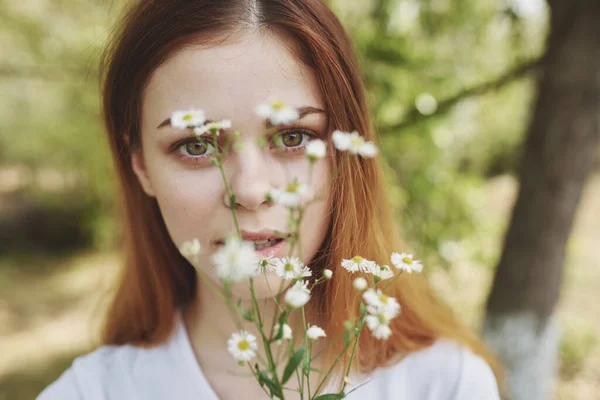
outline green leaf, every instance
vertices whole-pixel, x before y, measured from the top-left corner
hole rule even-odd
[[[315,397],[314,400],[334,400],[341,399],[345,398],[345,394],[333,393],[331,394],[326,394]]]
[[[283,312],[278,319],[279,327],[278,331],[274,337],[271,342],[275,342],[283,337],[283,326],[287,321],[287,312]]]
[[[362,317],[363,317],[367,314],[367,310],[365,305],[361,301],[360,306],[360,312]]]
[[[248,311],[240,308],[239,311],[242,315],[244,319],[250,322],[254,322],[254,318],[252,314]]]
[[[305,347],[302,347],[293,354],[285,368],[284,373],[282,379],[282,384],[285,384],[289,379],[297,368],[300,363],[303,359],[305,351]]]
[[[303,369],[303,374],[308,377],[310,373],[310,365],[309,363],[310,359],[310,355],[311,354],[307,353],[303,360],[302,371]]]
[[[283,398],[282,392],[281,390],[273,380],[269,378],[267,374],[263,371],[257,371],[259,379],[259,382],[262,388],[265,384],[269,389],[272,395],[281,398]]]

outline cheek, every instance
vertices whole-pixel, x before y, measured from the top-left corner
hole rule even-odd
[[[210,240],[209,236],[210,230],[206,228],[215,224],[215,212],[222,203],[222,198],[219,194],[221,187],[218,174],[211,170],[177,171],[164,171],[156,175],[155,183],[156,198],[168,231],[174,243],[178,245],[187,240],[198,238],[203,246],[207,246]]]
[[[329,198],[331,186],[331,169],[326,161],[322,160],[315,165],[312,178],[312,188],[321,199],[313,203],[306,208],[301,227],[303,257],[306,265],[314,256],[325,238],[330,222],[330,209]]]

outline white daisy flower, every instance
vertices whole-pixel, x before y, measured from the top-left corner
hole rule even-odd
[[[312,275],[312,273],[310,269],[304,265],[302,261],[297,257],[284,257],[280,259],[275,259],[273,262],[275,269],[276,274],[283,279],[287,280],[300,279],[304,277],[308,277]]]
[[[266,103],[260,104],[255,110],[258,116],[269,120],[272,125],[275,126],[284,124],[288,124],[298,119],[299,119],[299,113],[295,108],[287,106],[286,104],[278,100],[271,100]]]
[[[308,339],[312,340],[316,340],[321,337],[325,337],[326,335],[325,331],[321,328],[315,325],[309,325],[309,327],[306,332]]]
[[[276,262],[278,259],[271,256],[260,256],[257,262],[257,270],[259,273],[266,272],[274,272],[276,269]]]
[[[326,146],[325,142],[319,139],[314,139],[309,142],[306,147],[305,151],[306,157],[311,161],[315,161],[324,158],[326,154]]]
[[[283,340],[290,340],[292,337],[292,331],[291,327],[287,324],[284,324],[282,328],[282,338],[276,342],[280,343]],[[274,330],[274,331],[276,335],[279,330],[280,326],[278,322],[276,325],[275,323]]]
[[[242,364],[252,360],[256,355],[257,344],[256,337],[244,330],[238,332],[234,332],[228,342],[228,350],[239,363]]]
[[[333,278],[332,277],[333,272],[329,269],[325,269],[322,274],[323,278],[328,280],[329,279]]]
[[[375,264],[371,270],[371,273],[374,275],[375,279],[375,283],[378,283],[379,281],[388,279],[394,276],[394,274],[390,267],[387,265],[380,266],[376,264]]]
[[[360,277],[357,277],[353,282],[353,286],[356,290],[361,291],[365,290],[367,287],[367,282],[364,278]]]
[[[253,242],[243,241],[234,236],[230,236],[225,240],[225,244],[212,256],[212,260],[216,268],[217,274],[222,280],[229,280],[238,282],[257,275],[257,256],[255,252],[255,247]]]
[[[391,262],[394,266],[396,268],[400,270],[406,271],[407,273],[411,273],[414,271],[418,272],[422,272],[423,266],[419,260],[414,260],[413,254],[407,253],[401,253],[401,254],[394,252],[391,256]]]
[[[179,129],[183,129],[204,124],[205,120],[205,114],[203,110],[199,109],[190,109],[188,110],[180,110],[172,112],[170,121],[170,125],[175,128]]]
[[[365,317],[365,322],[372,333],[377,339],[388,339],[392,332],[389,326],[389,319],[385,314],[381,313],[376,315],[369,315]]]
[[[358,154],[363,157],[367,158],[371,158],[375,157],[378,153],[377,147],[376,147],[374,143],[366,141],[358,148]]]
[[[335,148],[341,151],[347,151],[350,147],[351,143],[350,136],[348,133],[337,130],[335,130],[332,134],[332,140],[334,144]]]
[[[312,192],[307,185],[292,182],[283,188],[273,189],[268,193],[267,197],[279,204],[291,209],[296,208],[312,198],[313,196]]]
[[[179,249],[179,250],[183,257],[184,257],[194,264],[197,262],[199,257],[201,253],[201,247],[200,243],[196,237],[192,240],[183,242]]]
[[[231,120],[223,120],[221,121],[216,121],[204,123],[203,125],[195,127],[193,129],[194,134],[200,136],[207,132],[211,132],[212,129],[217,129],[217,136],[220,130],[227,129],[231,128]]]
[[[377,147],[371,142],[366,141],[357,131],[355,131],[348,133],[336,130],[332,134],[332,140],[336,148],[341,151],[347,151],[353,154],[358,154],[364,157],[374,157],[377,153]]]
[[[363,299],[367,304],[367,310],[370,314],[374,314],[376,315],[382,313],[386,315],[388,319],[396,317],[400,312],[400,305],[395,298],[386,295],[379,289],[368,289],[363,294]]]
[[[307,286],[309,282],[305,281],[298,281],[289,289],[288,289],[284,297],[285,302],[290,306],[294,308],[299,308],[305,305],[309,301],[311,296],[310,291]]]
[[[350,272],[364,272],[369,273],[375,264],[374,262],[366,259],[356,254],[352,259],[343,259],[341,265],[343,267]]]

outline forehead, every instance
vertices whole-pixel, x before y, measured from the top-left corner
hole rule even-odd
[[[142,112],[142,125],[154,128],[175,110],[193,108],[204,109],[208,119],[231,119],[234,125],[238,122],[251,122],[259,117],[254,115],[254,107],[270,98],[277,98],[292,106],[308,105],[323,108],[321,96],[314,71],[299,60],[290,50],[290,42],[273,34],[264,34],[257,33],[245,35],[235,42],[207,48],[196,46],[185,47],[158,68],[153,74],[144,92]]]

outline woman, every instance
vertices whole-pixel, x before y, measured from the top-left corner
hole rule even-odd
[[[390,205],[386,200],[381,166],[376,159],[350,158],[336,175],[342,159],[329,140],[333,130],[358,131],[368,141],[373,137],[357,61],[348,38],[338,20],[320,0],[157,0],[133,2],[120,22],[103,59],[103,112],[121,188],[126,240],[126,258],[122,276],[106,320],[102,346],[90,354],[77,358],[69,369],[40,395],[39,400],[98,399],[258,399],[266,396],[253,377],[237,366],[224,345],[235,327],[223,302],[213,293],[178,249],[183,242],[197,237],[204,251],[196,267],[218,285],[210,257],[236,227],[230,211],[235,207],[243,239],[257,241],[272,239],[275,231],[286,231],[287,209],[265,198],[264,194],[296,177],[324,195],[307,209],[301,228],[301,255],[316,277],[326,268],[334,269],[332,279],[314,288],[306,317],[323,328],[328,336],[320,341],[328,350],[322,360],[324,366],[340,349],[338,342],[327,342],[342,335],[348,310],[357,310],[361,295],[352,286],[353,275],[340,271],[342,259],[358,254],[382,264],[401,246]],[[356,356],[354,390],[347,398],[393,399],[498,399],[499,369],[482,344],[438,300],[421,276],[403,274],[388,291],[402,306],[402,314],[391,322],[392,336],[383,341],[366,334],[361,337]],[[231,205],[219,169],[210,162],[217,143],[199,142],[168,119],[174,111],[200,107],[210,120],[232,119],[231,129],[222,129],[220,137],[234,138],[233,130],[241,131],[235,139],[244,149],[226,154],[222,166],[236,200]],[[255,113],[256,105],[273,96],[300,110],[300,120],[276,127],[276,134],[267,138],[267,146],[258,145],[265,132],[265,120]],[[318,161],[311,172],[303,155],[308,142],[316,137],[329,141],[328,157]],[[255,286],[259,298],[269,298],[269,288],[279,286],[274,274]],[[261,253],[279,255],[286,244],[268,242]],[[234,294],[248,298],[240,287],[233,287]],[[265,302],[265,314],[274,306]]]

